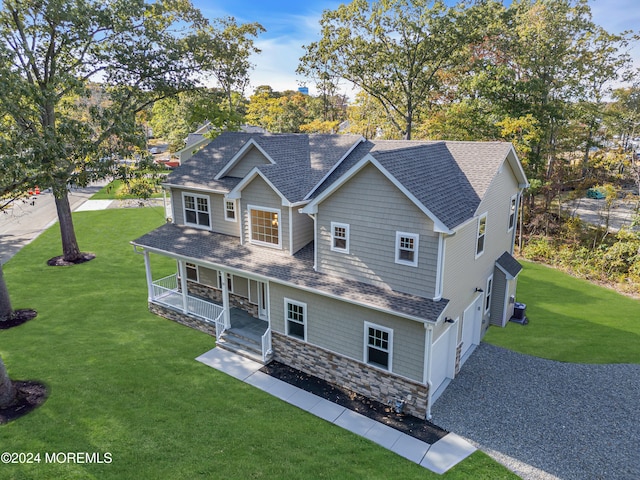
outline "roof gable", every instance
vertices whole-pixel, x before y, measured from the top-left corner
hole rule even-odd
[[[240,166],[240,165],[250,152],[258,151],[262,156],[262,158],[257,158],[254,156],[250,159],[256,162],[260,162],[264,164],[276,164],[275,160],[256,142],[254,138],[250,138],[219,172],[215,178],[220,179],[226,176],[232,176],[233,170]],[[238,176],[242,177],[245,175],[240,175]]]

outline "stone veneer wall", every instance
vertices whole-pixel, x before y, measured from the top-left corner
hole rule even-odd
[[[428,386],[369,366],[363,363],[323,349],[276,332],[272,332],[272,343],[275,360],[309,374],[313,375],[357,393],[385,404],[393,404],[396,400],[405,399],[405,412],[421,418],[426,416],[429,390]]]
[[[149,308],[150,312],[157,315],[205,333],[215,337],[216,335],[216,329],[214,325],[208,323],[168,307],[158,305],[153,303],[149,303]]]
[[[455,368],[455,372],[456,376],[460,371],[461,367],[461,360],[462,342],[457,346],[456,351]]]
[[[219,289],[194,282],[188,280],[188,288],[189,294],[212,301],[221,305],[223,304],[222,291]],[[235,307],[245,311],[254,317],[259,318],[258,305],[250,302],[247,298],[231,293],[229,293],[229,301],[230,307]]]

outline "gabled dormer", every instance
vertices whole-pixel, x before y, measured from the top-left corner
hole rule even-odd
[[[244,178],[256,167],[260,165],[275,165],[276,161],[251,137],[218,173],[215,177],[216,181],[226,177]]]

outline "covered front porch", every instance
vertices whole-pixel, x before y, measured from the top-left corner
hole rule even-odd
[[[215,277],[218,284],[211,286],[210,277],[206,283],[200,283],[199,275],[194,275],[193,264],[177,259],[177,273],[153,280],[149,252],[144,251],[149,303],[180,314],[182,318],[179,322],[213,334],[213,327],[218,344],[233,342],[233,338],[242,337],[256,344],[256,355],[265,363],[272,353],[271,331],[268,319],[267,284],[228,273],[218,269]],[[234,285],[244,280],[248,290],[254,285],[255,295],[243,291],[234,293]],[[204,329],[194,323],[210,325]],[[183,320],[187,317],[193,320],[188,322]],[[254,296],[258,303],[252,303]],[[172,314],[162,316],[176,317]]]

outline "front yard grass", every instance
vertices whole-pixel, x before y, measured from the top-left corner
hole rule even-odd
[[[530,324],[523,326],[510,322],[505,328],[491,327],[483,341],[530,355],[566,362],[603,364],[610,363],[640,363],[640,301],[620,294],[610,289],[596,285],[584,280],[575,278],[555,269],[531,262],[523,262],[524,267],[518,279],[518,301],[527,304],[526,313]]]
[[[148,313],[143,257],[135,254],[128,242],[165,222],[162,209],[145,208],[76,213],[74,219],[81,249],[98,255],[93,261],[71,267],[47,267],[46,260],[61,253],[58,226],[51,227],[3,266],[14,308],[35,308],[39,316],[24,325],[0,332],[0,352],[13,379],[36,379],[46,383],[50,391],[48,400],[35,411],[0,428],[0,451],[41,453],[40,463],[0,465],[0,477],[16,479],[92,479],[297,478],[385,479],[394,478],[498,479],[518,477],[478,451],[442,477],[361,438],[194,360],[215,345],[212,337]],[[45,463],[45,453],[111,453],[111,463]],[[154,262],[154,274],[159,276],[163,267]],[[168,274],[174,267],[168,262]]]
[[[110,200],[139,199],[139,197],[128,192],[127,185],[121,180],[112,180],[110,183],[103,187],[91,197],[91,199],[98,200]],[[158,187],[156,192],[151,195],[151,198],[162,198],[162,188]]]

